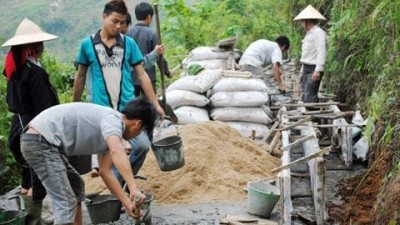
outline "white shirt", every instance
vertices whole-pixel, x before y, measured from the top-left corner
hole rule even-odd
[[[327,40],[326,34],[319,26],[315,25],[307,32],[305,37],[302,41],[302,52],[300,62],[304,64],[316,65],[315,71],[320,71],[320,72],[324,71],[324,67],[326,58],[326,38]]]
[[[282,51],[277,43],[272,41],[262,39],[254,42],[250,44],[250,46],[246,49],[241,58],[238,65],[249,65],[260,68],[277,62],[281,64],[282,58]]]

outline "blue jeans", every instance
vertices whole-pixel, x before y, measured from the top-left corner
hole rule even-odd
[[[138,173],[144,162],[151,145],[151,143],[148,136],[146,132],[142,131],[139,135],[130,140],[129,143],[131,144],[132,150],[129,156],[129,159],[133,173],[134,175],[139,174]],[[118,170],[113,165],[112,170],[114,174],[117,178],[121,185],[121,187],[124,183],[123,179]]]
[[[73,223],[75,218],[77,207],[77,203],[84,201],[85,196],[84,193],[84,182],[77,171],[70,165],[66,157],[60,153],[59,148],[50,144],[41,135],[26,133],[21,135],[21,152],[25,159],[36,173],[46,190],[52,201],[53,211],[55,220],[55,224],[64,224]]]

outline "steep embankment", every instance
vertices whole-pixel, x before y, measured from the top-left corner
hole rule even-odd
[[[341,215],[343,224],[354,222],[358,224],[394,224],[400,220],[399,213],[400,209],[399,200],[400,191],[398,182],[400,178],[399,167],[400,110],[399,91],[400,82],[398,73],[400,66],[399,48],[400,22],[400,1],[376,0],[360,1],[342,0],[329,3],[324,1],[322,5],[329,14],[329,52],[327,62],[328,73],[324,79],[325,84],[331,91],[336,93],[339,101],[348,103],[350,107],[365,112],[365,117],[369,117],[369,123],[365,131],[371,142],[371,148],[369,156],[369,169],[367,173],[355,179],[343,183],[344,187],[342,193],[343,197],[346,202],[343,208],[352,209],[350,213]]]

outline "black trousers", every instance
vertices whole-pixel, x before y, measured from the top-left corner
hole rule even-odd
[[[22,155],[20,145],[20,137],[23,130],[23,126],[28,123],[34,117],[29,115],[25,115],[17,116],[19,115],[14,115],[11,122],[11,126],[9,135],[8,140],[8,146],[12,153],[16,161],[21,167],[21,188],[28,189],[32,188],[33,192],[33,200],[35,201],[39,200],[43,200],[47,193],[46,193],[45,189],[40,181],[37,176],[26,161]]]

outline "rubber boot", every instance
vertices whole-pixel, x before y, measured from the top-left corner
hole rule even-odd
[[[28,214],[26,218],[26,225],[41,225],[41,215],[42,211],[43,201],[34,201],[32,200],[32,196],[23,196],[24,201],[27,214]]]

